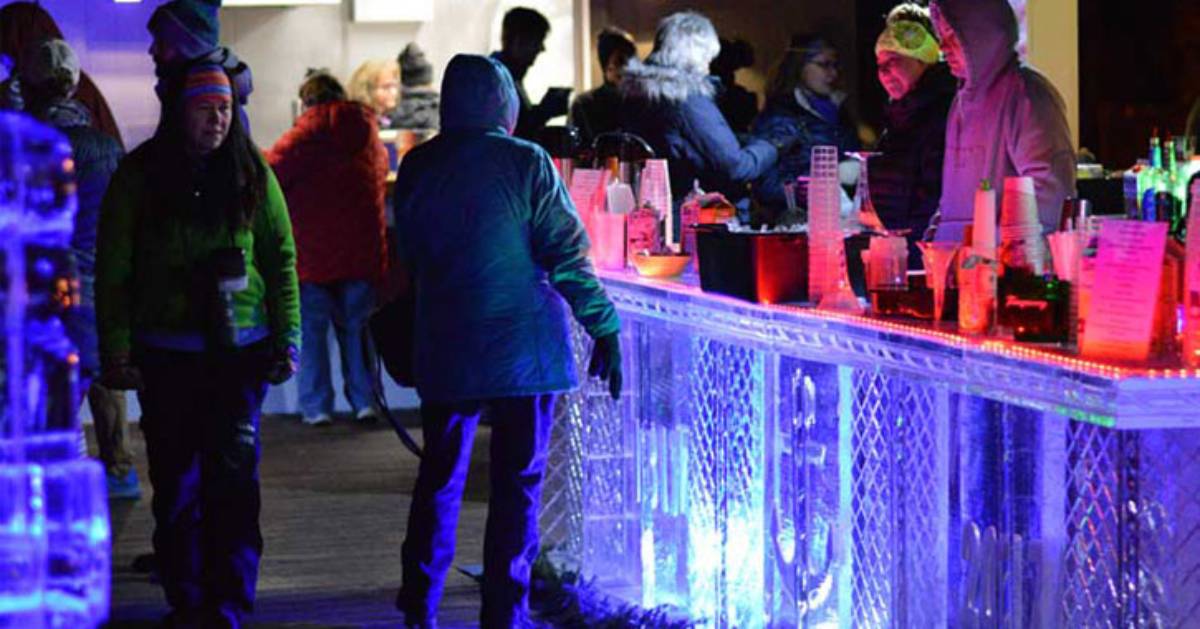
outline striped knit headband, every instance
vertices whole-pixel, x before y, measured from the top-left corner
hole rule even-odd
[[[184,83],[183,98],[185,104],[190,103],[194,100],[213,100],[221,102],[232,102],[233,93],[230,81],[224,70],[217,64],[201,64],[188,70]]]

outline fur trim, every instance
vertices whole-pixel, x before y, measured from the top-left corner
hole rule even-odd
[[[651,64],[632,59],[626,67],[621,86],[622,94],[628,97],[644,98],[654,102],[661,100],[681,102],[694,95],[712,97],[715,90],[713,85],[706,76],[688,72],[675,68]]]

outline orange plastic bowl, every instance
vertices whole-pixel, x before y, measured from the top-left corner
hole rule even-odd
[[[652,278],[672,278],[681,275],[691,258],[689,255],[666,254],[655,255],[640,252],[633,256],[633,263],[639,275]]]

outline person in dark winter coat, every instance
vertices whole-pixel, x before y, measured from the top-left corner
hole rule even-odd
[[[286,197],[296,242],[302,325],[302,352],[299,375],[299,400],[303,421],[311,426],[330,423],[334,404],[327,333],[331,323],[336,332],[347,399],[359,420],[373,420],[378,414],[372,388],[370,366],[375,359],[364,351],[364,335],[386,267],[385,212],[387,153],[379,138],[374,111],[361,103],[347,100],[342,86],[328,74],[317,74],[307,79],[299,90],[304,112],[266,155]]]
[[[68,311],[63,323],[79,355],[80,391],[86,393],[92,411],[97,444],[106,473],[106,482],[110,498],[135,499],[140,496],[139,482],[127,441],[125,393],[111,391],[97,381],[100,365],[95,310],[95,259],[100,207],[109,182],[124,152],[117,140],[92,126],[90,111],[72,96],[82,75],[77,57],[69,45],[61,39],[48,39],[26,50],[19,68],[26,112],[58,129],[66,136],[71,146],[74,160],[77,203],[71,247],[79,280],[80,302]]]
[[[663,19],[657,29],[654,49],[644,63],[632,60],[626,70],[621,89],[626,100],[624,127],[647,141],[659,157],[668,159],[672,193],[676,204],[681,203],[696,181],[705,191],[722,193],[735,203],[747,197],[746,184],[762,175],[775,164],[779,150],[795,137],[784,129],[776,129],[772,140],[760,139],[741,145],[714,101],[715,86],[708,78],[709,65],[720,49],[716,29],[707,18],[695,12],[680,12]]]
[[[13,62],[15,68],[21,67],[25,52],[33,44],[49,39],[63,39],[63,35],[53,17],[42,7],[34,2],[17,1],[0,8],[0,54],[7,55]],[[107,101],[87,73],[80,71],[78,86],[72,98],[86,108],[90,117],[92,127],[112,137],[123,147],[120,131]],[[6,101],[5,107],[20,110],[23,106],[19,80],[10,79],[0,86],[0,100]]]
[[[619,397],[621,386],[619,338],[620,321],[588,259],[589,242],[582,223],[548,154],[537,145],[511,137],[520,105],[513,79],[497,60],[473,55],[456,55],[447,66],[442,86],[441,134],[409,152],[401,164],[394,189],[400,258],[411,270],[416,301],[414,366],[425,442],[402,551],[403,583],[396,602],[409,627],[436,627],[436,613],[445,578],[453,560],[456,526],[475,428],[485,408],[492,422],[489,513],[484,544],[482,627],[526,627],[531,568],[537,555],[540,491],[556,395],[578,386],[567,318],[572,315],[595,341],[590,373],[608,380],[610,395]]]
[[[400,54],[397,59],[400,69],[401,90],[399,103],[391,117],[391,127],[399,129],[437,129],[439,125],[439,94],[433,86],[433,67],[426,59],[424,51],[415,43],[409,43]]]
[[[955,80],[944,63],[940,63],[940,54],[927,9],[912,3],[899,5],[889,13],[885,29],[876,42],[877,74],[889,97],[884,109],[884,129],[876,149],[879,154],[870,160],[869,187],[873,204],[884,226],[891,230],[909,229],[910,267],[921,268],[921,256],[914,243],[923,236],[940,200],[946,119],[956,88]]]
[[[569,117],[570,123],[579,130],[581,142],[590,146],[595,137],[601,134],[620,130],[622,101],[619,87],[626,64],[637,55],[632,35],[616,27],[607,27],[600,33],[597,43],[597,52],[603,72],[603,85],[579,95],[571,105]]]
[[[538,11],[524,7],[517,7],[508,11],[503,18],[501,33],[502,49],[492,54],[492,58],[501,62],[510,73],[514,81],[520,101],[520,112],[514,136],[535,142],[548,120],[568,113],[569,90],[551,89],[537,105],[532,104],[523,85],[526,74],[537,58],[545,49],[544,43],[550,29],[549,21]]]
[[[801,137],[779,159],[778,163],[755,183],[755,197],[767,207],[778,211],[785,206],[784,185],[799,176],[808,176],[812,147],[820,145],[838,146],[839,153],[859,150],[860,142],[845,105],[846,94],[836,89],[839,76],[837,51],[827,39],[818,35],[800,34],[793,36],[787,52],[775,71],[768,90],[767,104],[752,128],[752,135],[773,134],[779,126],[799,127]],[[842,183],[848,186],[856,181],[857,167],[851,162],[843,162]]]

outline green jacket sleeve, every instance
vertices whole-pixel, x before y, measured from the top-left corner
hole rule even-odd
[[[107,362],[118,356],[127,356],[131,350],[133,298],[133,263],[137,208],[141,192],[135,166],[131,158],[127,157],[121,163],[111,180],[101,204],[98,229],[95,287],[96,312],[101,360]]]
[[[587,234],[567,191],[545,151],[538,150],[538,163],[533,172],[533,203],[532,226],[533,254],[539,265],[548,272],[551,283],[569,304],[576,319],[594,339],[620,332],[620,321],[615,308],[609,299],[587,256],[590,245]]]
[[[254,230],[255,259],[266,286],[266,307],[273,342],[276,348],[291,346],[300,347],[300,320],[298,279],[296,268],[296,250],[286,202],[276,178],[268,166],[267,171],[267,193],[265,205],[257,215]]]

